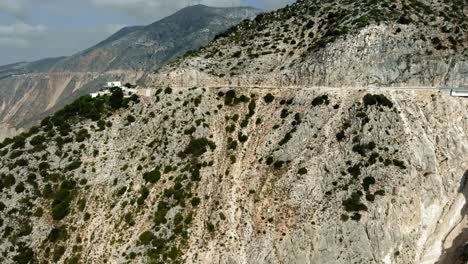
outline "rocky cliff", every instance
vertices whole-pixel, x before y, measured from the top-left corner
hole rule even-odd
[[[468,140],[468,101],[432,91],[392,91],[277,89],[166,89],[154,97],[96,117],[83,109],[83,117],[75,117],[73,107],[43,121],[41,127],[4,144],[1,150],[1,232],[3,239],[0,248],[3,263],[25,263],[31,258],[38,262],[75,263],[462,263],[466,238],[466,213]]]
[[[216,85],[262,86],[321,86],[344,87],[389,86],[441,86],[464,87],[468,86],[468,34],[468,7],[465,1],[447,1],[443,3],[430,0],[400,1],[349,1],[343,0],[327,1],[303,0],[283,9],[270,13],[261,15],[251,21],[246,21],[232,28],[218,37],[216,41],[201,49],[190,58],[180,60],[162,69],[152,77],[155,84],[186,86],[196,83]]]
[[[117,80],[124,82],[137,83],[141,77],[190,50],[196,49],[209,43],[216,35],[244,19],[251,18],[260,11],[252,8],[214,8],[201,5],[196,5],[184,9],[164,19],[149,25],[125,28],[97,45],[70,57],[47,59],[30,63],[19,63],[0,67],[0,140],[19,129],[28,128],[36,123],[43,117],[54,112],[80,96],[100,89],[105,82]]]
[[[282,10],[258,16],[253,22],[245,22],[218,36],[212,44],[177,61],[145,79],[148,85],[159,86],[152,97],[124,99],[116,90],[108,97],[94,99],[84,97],[42,121],[40,126],[0,144],[0,261],[6,263],[261,263],[306,263],[463,264],[468,261],[468,220],[466,203],[468,192],[468,99],[451,97],[436,86],[463,86],[466,75],[466,3],[459,1],[328,1],[320,2],[311,0],[299,2]],[[293,46],[273,54],[269,42],[287,32],[296,37],[283,42]],[[433,21],[440,22],[441,28],[432,27]]]

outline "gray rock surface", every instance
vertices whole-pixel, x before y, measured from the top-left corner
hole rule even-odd
[[[449,251],[466,228],[466,173],[468,153],[468,101],[435,91],[391,91],[259,89],[236,89],[236,96],[246,95],[256,102],[254,113],[249,115],[249,102],[222,107],[225,96],[219,97],[219,92],[227,89],[184,89],[173,89],[171,94],[159,93],[158,97],[146,99],[127,110],[120,110],[105,120],[112,122],[112,127],[100,132],[92,128],[95,122],[80,122],[72,128],[73,133],[85,127],[91,136],[83,142],[72,142],[59,147],[51,140],[45,152],[30,152],[29,143],[21,157],[10,159],[11,151],[2,157],[0,174],[15,176],[17,185],[4,189],[0,196],[6,207],[0,214],[4,222],[0,232],[4,233],[7,226],[13,227],[13,232],[1,244],[4,263],[10,263],[15,253],[6,249],[23,241],[32,248],[38,260],[51,259],[44,248],[55,250],[60,244],[66,248],[58,263],[76,256],[86,263],[149,263],[151,246],[138,243],[140,234],[149,230],[164,240],[168,250],[174,246],[181,251],[177,259],[184,263],[435,263]],[[59,222],[51,219],[51,200],[37,195],[34,187],[27,183],[27,175],[36,171],[45,153],[50,169],[35,180],[41,193],[52,175],[58,173],[60,179],[75,179],[78,183],[68,216]],[[190,158],[177,154],[186,149],[191,137],[210,139],[217,146],[198,157],[199,162],[209,164],[200,168],[200,181],[190,180],[190,173],[184,169]],[[202,202],[194,208],[188,201],[183,207],[165,195],[183,175],[189,177],[181,181]],[[343,203],[358,191],[373,195],[374,202],[361,198],[367,209],[359,212],[360,220],[350,219],[357,212],[347,212]],[[192,224],[185,226],[188,237],[172,236],[175,227],[171,224],[178,212],[187,217],[189,210],[193,216]],[[362,99],[366,93],[383,94],[393,103],[393,107],[363,106]],[[172,205],[166,215],[167,223],[156,229],[154,219],[161,201],[169,201]],[[65,225],[69,233],[66,240],[53,243],[46,240],[50,230]],[[159,167],[163,176],[156,184],[144,183],[143,174]],[[31,234],[18,237],[19,227],[16,223],[30,223],[33,228]],[[359,155],[353,147],[375,142],[375,148]],[[73,172],[64,169],[70,161],[81,159],[82,166]],[[329,103],[313,106],[312,100],[327,94]],[[362,181],[371,175],[375,180],[366,193]],[[40,207],[45,211],[41,217],[30,217],[27,212],[33,212]],[[17,194],[14,190],[21,181],[25,183],[26,191]],[[360,163],[360,174],[353,177],[349,169]],[[149,192],[143,203],[136,202],[145,187]],[[276,97],[272,103],[265,103],[263,97],[270,92]],[[30,161],[27,166],[13,165],[22,157]],[[340,142],[335,135],[345,127],[344,137]],[[27,208],[19,201],[26,197],[32,204]],[[136,116],[136,121],[128,125],[128,114]],[[231,148],[230,137],[238,143],[235,149]],[[379,156],[373,163],[370,158],[374,152]],[[85,207],[79,210],[82,199],[86,201]],[[362,112],[366,113],[368,121],[364,121]],[[276,165],[278,161],[284,161],[281,167]],[[249,136],[241,141],[239,135]]]

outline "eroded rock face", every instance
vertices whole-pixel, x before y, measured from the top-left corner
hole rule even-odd
[[[421,34],[437,34],[433,29],[422,30],[412,25],[397,25],[376,25],[367,27],[355,35],[348,35],[328,45],[324,48],[302,58],[298,55],[288,56],[277,54],[269,54],[253,60],[232,59],[231,65],[235,65],[239,62],[244,62],[237,67],[238,73],[231,75],[231,68],[220,64],[224,61],[200,56],[185,60],[173,68],[167,67],[157,74],[151,76],[153,85],[189,86],[193,84],[214,86],[221,85],[249,86],[290,87],[309,87],[318,86],[352,88],[361,87],[385,87],[389,86],[402,87],[468,87],[468,62],[465,55],[449,50],[440,51],[434,50],[429,39],[420,39]],[[238,47],[233,43],[226,49],[234,50]],[[283,47],[291,49],[288,44],[280,44],[279,49]]]
[[[58,142],[41,130],[36,135],[45,135],[46,150],[30,150],[33,136],[25,141],[24,153],[14,153],[13,144],[2,148],[0,174],[14,176],[15,182],[11,187],[6,185],[0,195],[5,207],[0,213],[3,224],[0,231],[5,237],[0,245],[3,263],[12,263],[13,257],[30,248],[37,260],[48,260],[61,263],[67,259],[95,263],[147,263],[151,261],[193,263],[435,263],[446,258],[455,245],[459,254],[460,238],[466,228],[466,173],[468,153],[468,101],[435,91],[396,91],[324,89],[235,89],[174,88],[159,91],[157,96],[118,111],[103,120],[112,124],[99,130],[96,122],[84,121],[72,125],[71,140]],[[72,194],[67,214],[57,221],[57,196],[51,195],[68,189]],[[67,235],[50,235],[53,228],[55,233]],[[370,96],[365,94],[381,94],[385,96]],[[16,187],[23,183],[26,190]],[[42,207],[42,214],[36,213]]]

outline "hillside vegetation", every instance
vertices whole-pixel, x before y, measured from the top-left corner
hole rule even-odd
[[[245,22],[220,35],[207,47],[188,53],[173,64],[148,77],[147,84],[155,89],[155,96],[126,98],[115,88],[110,96],[94,98],[85,95],[42,121],[40,125],[0,143],[0,263],[201,263],[250,264],[271,263],[396,264],[419,263],[463,264],[467,261],[466,240],[468,183],[468,99],[451,97],[438,89],[408,89],[412,86],[462,85],[467,78],[466,42],[466,3],[459,1],[312,1],[303,1]],[[372,88],[368,86],[399,86],[407,89]]]
[[[217,36],[214,42],[160,70],[153,78],[153,83],[178,85],[182,84],[199,83],[232,84],[244,86],[266,85],[273,86],[339,86],[400,85],[412,84],[426,86],[467,85],[462,80],[466,78],[468,33],[467,2],[459,0],[444,1],[426,0],[398,1],[385,1],[363,0],[359,1],[337,0],[326,1],[304,0],[274,12],[262,14],[251,20],[246,20]],[[439,79],[443,75],[447,77]]]
[[[98,99],[82,98],[26,133],[1,144],[1,210],[0,215],[1,253],[2,263],[29,263],[33,259],[39,263],[217,263],[218,259],[235,258],[235,263],[263,263],[267,262],[312,263],[316,260],[331,263],[379,263],[379,259],[390,258],[393,263],[419,263],[440,233],[432,233],[420,247],[413,242],[445,222],[443,213],[422,226],[427,202],[448,211],[454,203],[466,159],[466,130],[466,102],[435,93],[385,93],[306,91],[247,89],[158,89],[157,95],[149,100],[123,100],[116,90],[112,96]],[[288,242],[301,240],[301,250]],[[444,144],[453,139],[457,144]],[[452,120],[445,116],[459,116]],[[439,189],[442,184],[450,188]],[[451,202],[439,204],[443,200]]]

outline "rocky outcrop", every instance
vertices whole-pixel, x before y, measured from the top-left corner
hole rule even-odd
[[[3,189],[0,195],[5,207],[0,214],[3,221],[2,261],[8,263],[21,253],[6,250],[11,246],[24,251],[31,247],[37,260],[54,260],[59,263],[74,259],[84,262],[145,263],[152,261],[194,263],[431,263],[450,257],[450,263],[457,263],[452,256],[460,256],[466,222],[466,176],[468,145],[467,100],[434,91],[408,91],[273,89],[236,89],[234,93],[228,89],[160,89],[157,96],[103,118],[110,126],[101,131],[94,122],[84,121],[72,126],[71,140],[57,141],[42,129],[35,135],[44,135],[47,149],[31,150],[28,138],[22,155],[13,154],[13,144],[0,150],[10,150],[1,157],[3,180],[13,175],[17,184]],[[75,181],[68,212],[63,219],[53,220],[61,197],[48,198],[49,188],[58,193],[71,180]],[[56,233],[64,229],[67,235],[55,239]],[[36,179],[27,178],[34,170],[39,172]],[[29,234],[24,234],[24,225],[33,227]],[[84,128],[90,136],[79,137]],[[363,99],[367,93],[381,95]],[[39,207],[43,213],[31,216]],[[23,182],[26,190],[16,187]]]
[[[216,67],[218,61],[199,57],[185,61],[186,65],[175,68],[169,68],[151,76],[152,80],[147,83],[154,85],[164,85],[187,86],[194,84],[216,86],[243,86],[252,87],[256,86],[281,87],[308,87],[320,86],[354,88],[359,87],[451,87],[455,88],[468,87],[468,62],[466,54],[455,54],[451,52],[437,52],[431,55],[426,54],[433,49],[431,44],[427,41],[413,39],[418,38],[420,31],[412,26],[395,26],[379,25],[365,28],[355,35],[347,36],[330,44],[326,47],[298,61],[296,57],[285,58],[281,60],[276,59],[276,55],[267,56],[263,59],[248,61],[241,72],[233,76],[229,75],[229,69],[224,68],[225,72],[218,76],[206,71],[206,69],[214,68],[218,71],[224,70]]]
[[[313,86],[346,87],[391,86],[456,87],[468,87],[468,50],[465,46],[468,41],[468,36],[463,29],[468,29],[468,22],[465,10],[466,4],[459,1],[449,1],[442,3],[430,0],[402,1],[393,1],[391,5],[385,2],[349,1],[337,0],[325,3],[315,0],[303,0],[285,8],[271,13],[260,15],[253,20],[244,22],[223,34],[208,46],[201,49],[195,54],[166,66],[153,76],[152,84],[187,86],[195,84],[204,85],[224,85],[286,87],[291,86],[302,87]]]

